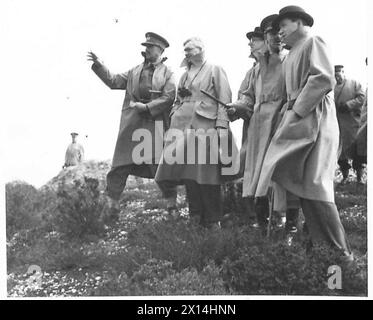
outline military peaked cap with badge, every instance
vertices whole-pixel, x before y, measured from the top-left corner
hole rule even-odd
[[[168,47],[169,47],[169,44],[167,40],[161,36],[155,33],[151,32],[147,32],[145,35],[146,38],[146,42],[143,42],[142,45],[145,46],[150,46],[154,45],[159,47],[163,50]]]
[[[335,72],[338,72],[342,70],[343,68],[344,70],[344,66],[342,65],[336,65],[334,66]]]

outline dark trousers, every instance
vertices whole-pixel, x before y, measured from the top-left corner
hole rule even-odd
[[[364,162],[364,158],[356,155],[356,156],[353,157],[352,162],[352,168],[356,171],[361,170]],[[348,159],[339,159],[338,162],[338,164],[342,173],[344,173],[348,174],[348,172],[351,167],[351,166],[348,161]]]
[[[106,191],[109,197],[115,200],[119,200],[122,193],[126,185],[127,180],[129,175],[141,176],[150,177],[154,177],[156,171],[157,165],[152,166],[132,165],[124,165],[126,166],[113,167],[107,175],[107,184]],[[157,184],[165,198],[176,198],[177,194],[177,186],[172,184]]]
[[[255,205],[255,211],[257,219],[257,221],[259,225],[262,229],[266,227],[268,223],[269,213],[270,208],[269,207],[269,200],[268,196],[264,196],[266,197],[260,197],[256,198]]]
[[[336,205],[334,203],[300,198],[301,204],[307,227],[313,243],[326,243],[341,250],[347,254],[351,253],[350,247],[346,237],[345,231],[340,219]]]
[[[200,216],[201,224],[207,224],[217,222],[221,220],[223,213],[223,205],[222,200],[221,185],[213,185],[199,184],[192,180],[185,180],[186,191],[189,207],[189,213],[191,217],[196,216]]]

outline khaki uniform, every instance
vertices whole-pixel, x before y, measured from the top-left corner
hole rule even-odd
[[[84,150],[83,146],[77,143],[70,143],[68,147],[65,154],[65,162],[64,166],[68,167],[77,165],[83,161],[84,159]]]
[[[349,166],[348,159],[353,159],[352,165],[355,170],[360,170],[362,165],[353,149],[353,144],[357,136],[360,125],[360,119],[362,110],[362,106],[365,98],[365,94],[360,83],[351,79],[345,79],[342,83],[335,86],[334,91],[335,101],[340,132],[340,141],[341,153],[338,162],[341,169],[345,176],[348,175]],[[340,109],[340,103],[346,103],[349,111],[343,112]]]
[[[97,75],[109,88],[114,89],[126,90],[125,96],[121,113],[120,126],[113,158],[112,168],[108,175],[107,180],[108,194],[113,198],[118,199],[125,186],[128,175],[133,175],[148,178],[154,178],[162,151],[163,145],[163,136],[169,125],[169,116],[171,108],[175,99],[176,90],[174,74],[166,65],[161,62],[154,64],[147,64],[145,62],[122,74],[112,74],[105,66],[98,63],[93,64],[92,69]],[[139,164],[133,157],[133,151],[140,142],[133,139],[133,133],[139,129],[144,129],[150,133],[151,141],[144,146],[152,152],[145,152],[144,156]],[[148,112],[140,113],[133,107],[135,102],[142,102],[147,104],[148,108]]]

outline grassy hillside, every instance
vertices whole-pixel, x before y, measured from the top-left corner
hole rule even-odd
[[[225,206],[230,213],[230,220],[222,230],[212,232],[190,222],[183,187],[179,188],[178,204],[182,213],[181,219],[173,219],[167,215],[159,190],[151,180],[131,178],[121,201],[122,209],[118,220],[113,220],[102,192],[104,175],[107,165],[90,163],[91,174],[85,177],[86,167],[63,173],[51,181],[48,188],[33,189],[25,183],[7,184],[7,210],[8,228],[7,232],[8,296],[39,296],[178,295],[341,295],[367,296],[367,226],[366,185],[359,185],[351,181],[345,185],[336,184],[336,202],[353,250],[357,259],[357,265],[351,270],[343,272],[342,290],[329,290],[327,284],[329,266],[339,264],[338,257],[328,247],[314,247],[311,252],[306,251],[307,239],[301,231],[290,246],[282,229],[275,229],[270,239],[261,238],[258,230],[243,223],[236,206],[231,205],[238,199],[227,196]],[[31,274],[35,264],[41,271]],[[94,170],[102,172],[95,177]]]

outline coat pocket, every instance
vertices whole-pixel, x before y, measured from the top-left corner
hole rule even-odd
[[[284,118],[277,132],[280,139],[283,140],[297,140],[302,139],[311,141],[316,140],[319,126],[318,119],[316,112],[313,112],[304,118],[300,118],[293,110],[290,110],[285,113]]]
[[[216,104],[208,103],[202,101],[199,103],[197,103],[195,110],[196,113],[201,116],[208,119],[215,120],[217,119],[217,108],[218,108]]]

